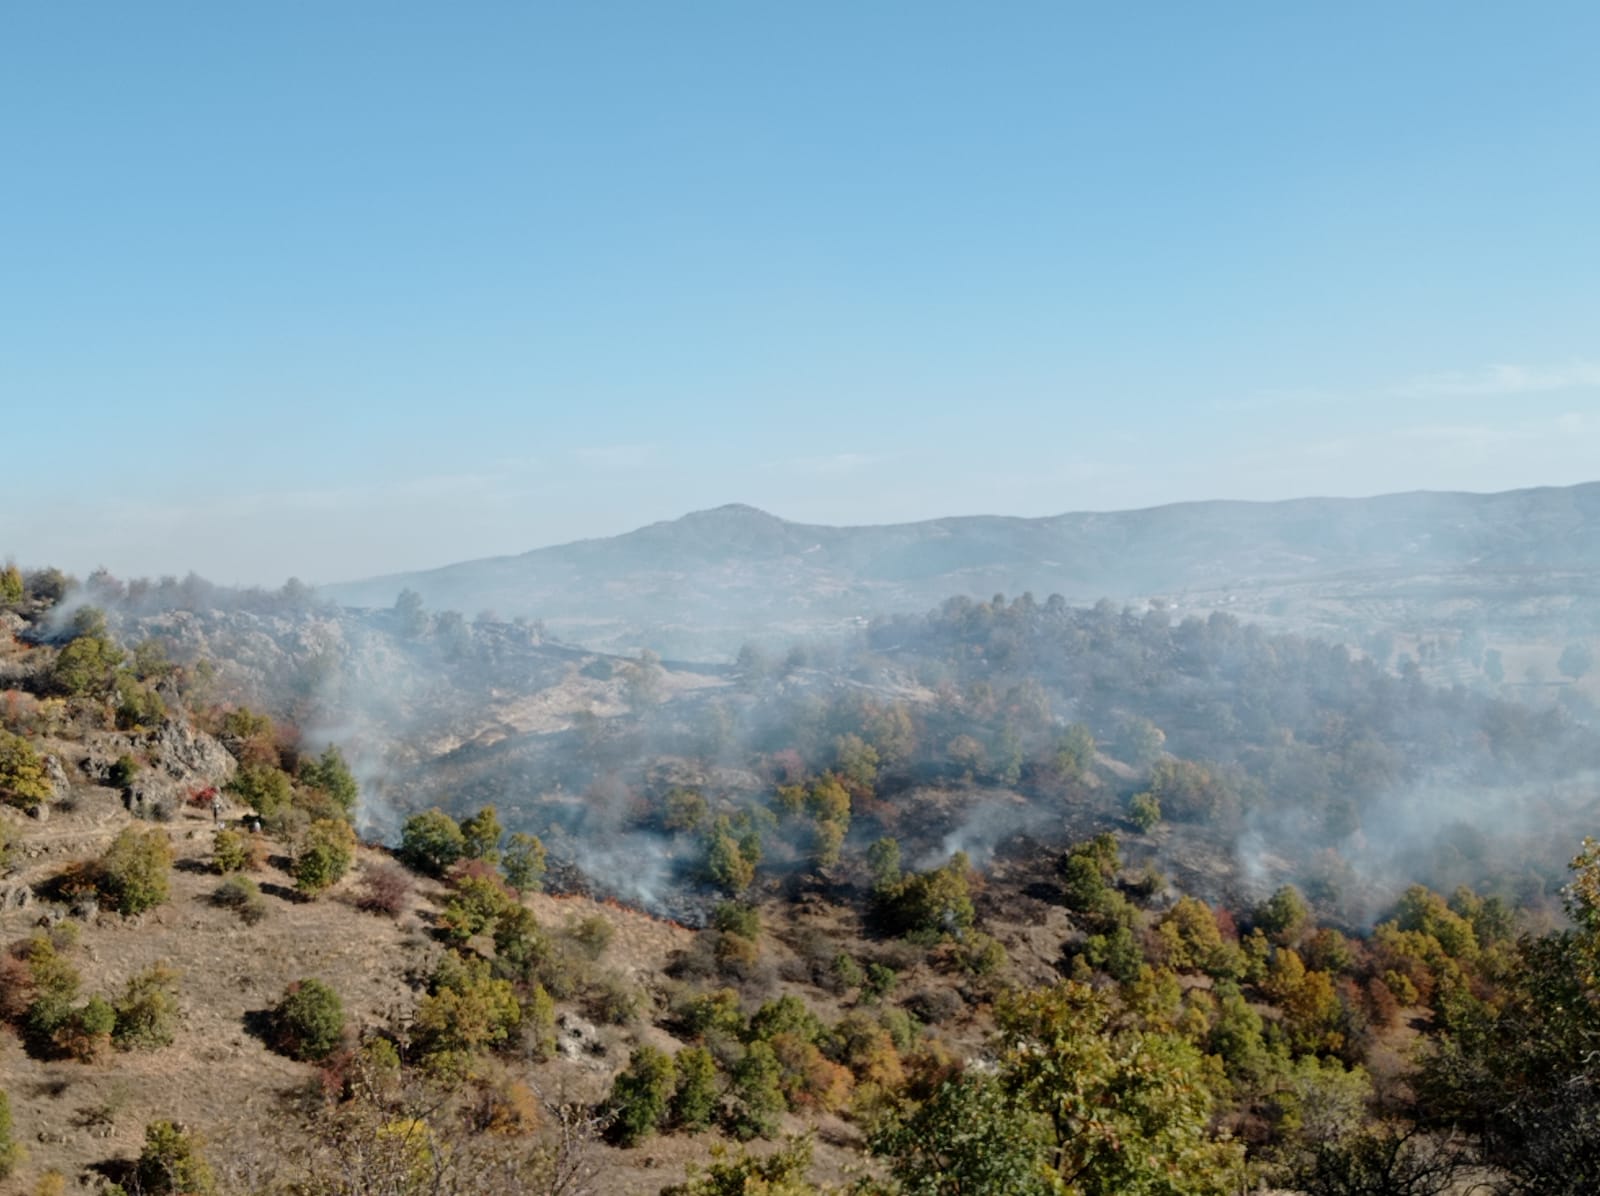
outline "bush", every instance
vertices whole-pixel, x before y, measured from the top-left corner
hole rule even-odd
[[[638,1018],[643,1004],[643,999],[639,990],[625,978],[615,973],[605,973],[597,979],[585,995],[585,1005],[590,1015],[601,1023],[620,1026],[629,1024]]]
[[[611,1118],[610,1136],[619,1145],[626,1147],[636,1145],[666,1124],[677,1085],[677,1071],[673,1058],[660,1049],[646,1045],[634,1049],[627,1068],[616,1077],[606,1106]]]
[[[125,915],[137,914],[168,900],[172,850],[165,832],[153,829],[144,831],[128,828],[121,832],[92,868],[92,879],[103,906]]]
[[[214,905],[234,911],[247,925],[256,925],[265,918],[267,911],[266,903],[256,882],[252,878],[236,874],[228,877],[212,894],[211,900]]]
[[[52,796],[53,789],[45,771],[44,762],[28,741],[7,731],[0,731],[0,798],[12,805],[25,810],[32,810]]]
[[[306,979],[290,985],[272,1013],[273,1046],[293,1059],[313,1062],[325,1059],[338,1047],[344,1035],[345,1018],[341,999],[331,987],[316,979]]]
[[[727,934],[734,934],[750,940],[757,940],[761,933],[761,921],[759,909],[753,905],[735,902],[722,902],[713,910],[712,923],[717,930]]]
[[[71,1056],[83,1062],[93,1062],[111,1041],[115,1025],[115,1011],[112,1005],[103,998],[97,996],[92,998],[82,1007],[72,1012],[58,1034],[58,1039]]]
[[[217,831],[213,844],[212,867],[218,874],[225,874],[242,871],[248,865],[250,857],[246,839],[241,833],[228,829]]]
[[[297,891],[309,897],[318,896],[344,876],[354,858],[355,835],[348,823],[332,819],[319,819],[310,825],[294,864],[293,871]]]
[[[326,796],[347,819],[354,814],[359,798],[359,785],[337,746],[329,745],[317,759],[304,761],[299,768],[299,778],[302,783]]]
[[[687,1047],[676,1054],[677,1085],[672,1102],[672,1119],[678,1127],[691,1131],[703,1130],[709,1126],[717,1106],[717,1074],[715,1061],[710,1051],[703,1047]]]
[[[547,867],[547,854],[545,846],[538,837],[517,831],[508,838],[501,862],[502,872],[507,882],[519,891],[538,891]]]
[[[1155,793],[1147,791],[1136,795],[1130,800],[1129,811],[1130,820],[1142,832],[1147,833],[1160,823],[1162,815],[1160,802]]]
[[[601,914],[592,914],[573,923],[568,929],[568,935],[584,952],[592,960],[598,960],[615,936],[615,929],[610,921]]]
[[[461,858],[466,843],[460,827],[454,819],[437,807],[410,817],[403,826],[399,855],[403,862],[415,871],[435,877],[442,877],[451,865]]]
[[[154,689],[144,684],[130,682],[127,672],[119,672],[120,698],[116,711],[116,726],[121,730],[137,730],[156,726],[166,717],[167,711],[164,701]]]
[[[8,1095],[0,1089],[0,1180],[9,1177],[24,1158],[24,1151],[20,1144],[15,1141],[12,1118]]]
[[[130,786],[141,770],[140,762],[128,754],[123,754],[110,766],[107,776],[108,784],[115,788],[124,789]]]
[[[781,1088],[782,1068],[771,1046],[764,1042],[751,1043],[732,1071],[732,1102],[728,1130],[742,1140],[758,1137],[770,1137],[777,1129],[778,1119],[788,1108]]]
[[[412,887],[411,876],[405,869],[391,862],[382,861],[365,869],[362,875],[362,889],[357,903],[359,908],[367,912],[396,917],[404,910],[410,898]]]
[[[266,819],[276,819],[292,807],[294,794],[290,777],[280,769],[270,764],[245,763],[225,788]]]
[[[471,817],[460,822],[459,827],[462,837],[462,853],[466,858],[495,863],[500,859],[499,846],[504,833],[494,806],[485,806]]]
[[[128,983],[121,998],[114,1006],[116,1019],[113,1031],[113,1041],[118,1048],[126,1050],[154,1049],[168,1045],[175,1039],[179,1013],[176,997],[178,972],[159,962],[132,978]]]
[[[147,1126],[144,1147],[134,1169],[134,1190],[144,1196],[209,1196],[217,1190],[214,1175],[203,1154],[201,1140],[168,1121],[157,1121]]]

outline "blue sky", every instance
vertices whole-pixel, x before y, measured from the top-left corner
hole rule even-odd
[[[1581,4],[717,4],[143,4],[8,5],[0,18],[0,440],[6,444],[0,556],[129,574],[198,571],[224,581],[335,580],[596,536],[733,500],[806,521],[860,523],[986,512],[1032,515],[1188,500],[1561,484],[1600,477],[1600,73],[1592,69],[1600,9]]]

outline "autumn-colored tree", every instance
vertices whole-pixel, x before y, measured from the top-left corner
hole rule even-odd
[[[1066,1192],[1151,1196],[1225,1196],[1236,1189],[1244,1154],[1238,1145],[1212,1137],[1210,1126],[1214,1097],[1204,1058],[1191,1044],[1174,1035],[1117,1027],[1111,1002],[1087,985],[1065,980],[1055,986],[1009,996],[996,1006],[1001,1051],[1000,1076],[1004,1089],[1026,1109],[1044,1118],[1049,1127],[1049,1163]]]

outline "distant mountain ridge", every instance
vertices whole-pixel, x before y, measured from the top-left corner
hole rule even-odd
[[[739,503],[701,511],[616,536],[325,587],[322,593],[348,606],[385,606],[407,587],[420,593],[429,608],[539,617],[563,636],[602,647],[655,640],[715,641],[724,655],[733,636],[801,634],[864,615],[927,608],[954,594],[1061,593],[1074,603],[1162,596],[1181,607],[1186,596],[1253,593],[1329,579],[1377,579],[1444,574],[1478,577],[1503,588],[1507,575],[1590,574],[1600,567],[1600,482],[1492,493],[1416,492],[1355,499],[1311,498],[1272,502],[1206,501],[1124,511],[1043,517],[959,516],[905,524],[847,527],[800,524]]]

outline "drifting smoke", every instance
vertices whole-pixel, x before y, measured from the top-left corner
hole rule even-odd
[[[124,643],[156,636],[179,662],[210,659],[222,669],[214,700],[263,707],[295,728],[309,751],[337,742],[361,784],[360,829],[393,843],[406,816],[435,804],[459,815],[494,803],[508,829],[539,833],[568,881],[691,922],[704,893],[696,839],[661,824],[663,797],[677,787],[702,792],[711,817],[766,811],[774,781],[796,781],[836,766],[840,737],[884,732],[884,711],[899,707],[916,742],[902,749],[887,797],[905,811],[891,823],[914,867],[936,867],[960,850],[982,869],[1017,836],[1062,843],[1092,823],[1126,829],[1125,804],[1161,759],[1203,760],[1241,813],[1181,814],[1156,839],[1189,890],[1216,899],[1255,901],[1288,881],[1356,924],[1377,916],[1406,883],[1516,885],[1519,897],[1556,884],[1579,828],[1595,822],[1595,744],[1584,705],[1535,710],[1478,692],[1429,689],[1343,647],[1265,633],[1221,615],[1174,624],[1167,610],[1073,609],[1060,602],[953,600],[922,619],[896,618],[788,652],[746,652],[735,667],[620,658],[551,641],[537,624],[422,610],[416,602],[367,611],[332,608],[293,584],[277,592],[220,590],[197,580],[125,585],[98,577],[54,610],[48,633],[67,636],[82,605],[105,607]],[[1065,795],[1046,784],[1068,712],[1102,740],[1098,781]],[[805,866],[807,848],[768,832],[767,869]],[[865,820],[846,845],[847,861],[879,832]],[[1009,782],[982,775],[1007,752],[1017,758]],[[919,806],[919,785],[941,796]]]

